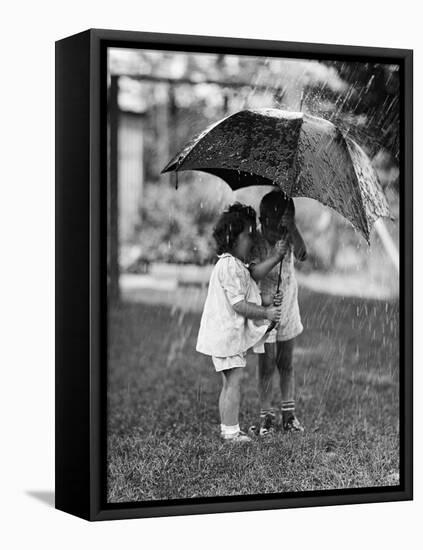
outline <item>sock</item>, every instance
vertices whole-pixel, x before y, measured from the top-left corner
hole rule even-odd
[[[224,437],[231,437],[237,435],[240,431],[240,429],[239,424],[231,426],[226,426],[228,425],[221,424],[221,435]]]
[[[261,408],[260,413],[260,419],[263,419],[268,415],[272,416],[274,419],[275,415],[275,412],[273,408],[269,408],[265,409],[266,408]]]
[[[289,400],[285,401],[282,401],[281,406],[281,410],[283,418],[287,418],[294,415],[295,411],[295,401],[293,400]]]
[[[260,413],[260,434],[264,434],[265,433],[272,428],[272,425],[275,424],[276,418],[275,412],[273,408],[269,408],[267,409],[261,408]]]

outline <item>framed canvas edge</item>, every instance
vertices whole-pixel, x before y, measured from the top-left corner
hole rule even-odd
[[[90,374],[89,347],[90,340],[88,311],[90,302],[89,283],[89,232],[88,227],[90,216],[89,191],[90,187],[89,130],[90,59],[89,54],[90,32],[85,32],[72,39],[56,42],[55,49],[55,287],[55,508],[86,519],[90,517],[90,498],[91,494],[89,461],[90,429],[89,409],[91,400],[89,378]]]
[[[94,521],[100,521],[118,519],[128,519],[190,515],[261,511],[281,509],[342,506],[348,505],[398,502],[412,500],[412,496],[405,491],[392,491],[380,493],[373,492],[358,494],[354,490],[349,494],[336,494],[305,496],[295,496],[291,494],[289,498],[283,497],[273,497],[266,500],[250,500],[240,497],[235,501],[229,501],[223,496],[221,502],[209,502],[176,504],[166,504],[162,502],[158,505],[130,506],[124,506],[113,508],[100,508],[92,519]]]
[[[302,58],[306,55],[311,55],[313,59],[329,57],[334,59],[338,57],[347,58],[371,57],[382,60],[388,58],[400,60],[412,55],[413,49],[393,48],[370,46],[298,42],[250,38],[241,38],[218,36],[177,34],[134,31],[123,31],[93,28],[89,30],[94,40],[115,44],[118,47],[128,47],[132,48],[140,47],[136,44],[148,44],[153,48],[168,47],[173,50],[177,47],[187,48],[204,49],[210,48],[211,52],[221,48],[230,53],[231,48],[239,52],[244,50],[244,54],[249,52],[253,55],[264,55],[263,50],[276,51],[275,55],[281,56],[285,54],[289,57],[294,56]]]
[[[91,29],[89,33],[90,37],[90,171],[89,175],[90,203],[90,254],[89,258],[90,312],[90,404],[88,413],[90,438],[89,443],[89,514],[80,516],[91,521],[130,518],[275,509],[316,506],[325,506],[409,500],[413,498],[412,485],[412,256],[412,50],[281,42],[246,39],[118,31]],[[101,119],[107,97],[105,90],[101,88],[101,65],[104,49],[118,42],[134,48],[139,43],[150,43],[151,48],[157,47],[164,42],[173,50],[175,46],[199,48],[203,47],[245,49],[257,54],[269,48],[278,49],[277,54],[289,53],[315,56],[314,47],[319,55],[363,56],[393,59],[400,63],[404,72],[402,135],[403,147],[402,166],[403,182],[402,206],[401,227],[401,261],[403,277],[401,281],[402,294],[401,323],[403,329],[401,334],[402,358],[404,364],[402,386],[402,453],[401,458],[404,477],[400,488],[379,492],[374,487],[360,494],[355,490],[348,494],[322,494],[311,496],[299,496],[295,495],[272,497],[267,500],[248,499],[241,497],[234,502],[223,498],[218,502],[185,503],[181,504],[163,503],[130,503],[117,506],[104,503],[104,444],[101,440],[102,413],[105,402],[101,392],[101,364],[104,370],[104,350],[101,341],[101,328],[107,319],[102,308],[101,282],[102,264],[101,250],[107,237],[101,231],[101,214],[98,207],[100,200],[101,181],[104,176],[104,165],[101,147]]]
[[[402,194],[400,198],[401,205],[400,226],[400,330],[401,383],[401,427],[400,432],[402,453],[400,460],[403,466],[404,476],[404,484],[411,500],[413,496],[413,51],[405,51],[403,58],[402,69],[404,73],[402,94],[401,149],[401,162],[400,167]]]

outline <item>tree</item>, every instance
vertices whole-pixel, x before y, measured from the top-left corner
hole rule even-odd
[[[389,152],[393,160],[398,164],[400,153],[399,147],[400,133],[400,77],[398,65],[335,61],[329,61],[325,64],[336,68],[340,76],[348,85],[346,89],[337,94],[332,93],[328,94],[326,90],[322,90],[322,96],[330,97],[333,102],[333,110],[330,119],[348,133],[366,148],[372,157],[382,148]]]

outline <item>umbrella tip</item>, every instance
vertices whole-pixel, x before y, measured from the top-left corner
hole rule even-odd
[[[161,171],[160,173],[163,174],[169,171],[170,164],[168,162]]]

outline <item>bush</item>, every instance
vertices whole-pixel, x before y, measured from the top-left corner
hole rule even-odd
[[[183,181],[177,190],[173,187],[166,183],[146,184],[141,211],[142,224],[139,233],[139,241],[142,256],[150,261],[160,261],[176,263],[188,263],[203,264],[212,262],[215,255],[214,243],[212,237],[212,230],[221,211],[226,204],[224,199],[216,194],[216,177],[213,181],[202,181],[201,176],[195,181]]]

